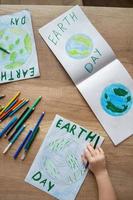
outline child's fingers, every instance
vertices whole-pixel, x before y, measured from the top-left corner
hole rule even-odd
[[[99,155],[100,152],[98,148],[96,148],[95,151],[95,155]]]
[[[96,154],[94,148],[89,144],[88,143],[87,148],[89,151],[91,155],[91,156],[95,156]]]
[[[98,147],[99,152],[104,154],[104,152],[100,146],[99,149]]]
[[[89,160],[90,160],[92,156],[89,150],[87,149],[85,149],[85,156],[89,162]]]

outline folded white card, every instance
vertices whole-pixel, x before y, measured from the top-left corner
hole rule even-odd
[[[58,115],[57,114],[47,134],[45,139],[42,144],[38,153],[25,179],[25,181],[41,190],[46,192],[50,194],[60,200],[74,200],[86,176],[88,171],[82,161],[81,156],[83,154],[86,147],[87,143],[91,142],[94,146],[99,147],[102,143],[104,139],[103,137],[99,136],[99,134],[95,133],[84,128],[79,125],[68,120]]]
[[[66,12],[43,27],[39,29],[41,35],[47,44],[61,63],[83,96],[94,112],[104,128],[107,132],[111,138],[115,145],[121,142],[128,137],[133,134],[133,125],[132,121],[133,117],[133,96],[132,98],[133,90],[133,81],[129,74],[123,66],[117,59],[111,48],[103,38],[94,27],[82,11],[79,6],[76,6]]]
[[[27,10],[22,10],[22,11],[8,15],[6,15],[0,16],[0,83],[4,83],[9,82],[36,77],[40,75],[39,72],[38,62],[36,50],[34,37],[32,27],[31,16],[29,11]]]

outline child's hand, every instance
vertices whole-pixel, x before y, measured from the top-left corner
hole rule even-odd
[[[85,165],[86,165],[87,162],[89,162],[89,169],[93,172],[96,177],[101,174],[108,171],[106,169],[105,156],[103,150],[101,148],[97,148],[95,149],[91,146],[93,145],[88,144],[86,150],[85,148],[84,156],[83,154],[82,159]]]

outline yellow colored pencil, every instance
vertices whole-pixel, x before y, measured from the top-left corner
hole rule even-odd
[[[24,99],[21,99],[18,105],[11,110],[14,111],[18,106],[19,108],[20,104],[22,104],[25,100],[26,102],[26,98],[22,98]]]
[[[0,115],[3,114],[3,113],[11,104],[20,94],[22,92],[18,91],[20,92],[16,92],[18,93],[11,99],[0,113]]]
[[[5,106],[0,105],[0,111],[2,111],[4,107]]]

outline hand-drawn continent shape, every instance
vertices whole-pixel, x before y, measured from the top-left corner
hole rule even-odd
[[[1,27],[0,30],[0,47],[4,48],[5,49],[10,53],[8,54],[3,51],[0,51],[0,63],[1,67],[2,67],[9,70],[15,69],[20,67],[24,64],[26,63],[32,52],[32,42],[31,37],[29,33],[23,29],[18,27],[13,28],[9,28]]]

